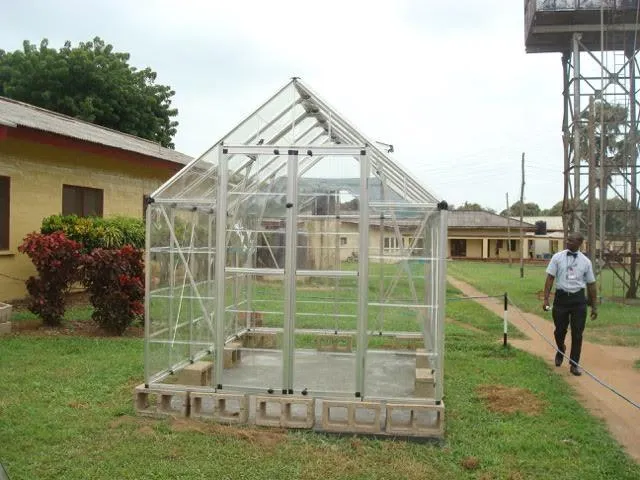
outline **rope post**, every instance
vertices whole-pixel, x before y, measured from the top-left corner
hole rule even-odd
[[[503,325],[503,346],[507,348],[507,340],[508,336],[507,332],[508,324],[508,295],[506,291],[504,294],[504,304]]]

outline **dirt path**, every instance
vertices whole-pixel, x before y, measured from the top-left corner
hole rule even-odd
[[[576,391],[582,404],[595,416],[604,420],[613,436],[625,449],[630,456],[640,463],[640,411],[598,383],[585,373],[580,378],[570,374],[566,361],[557,369],[553,363],[554,351],[523,318],[528,320],[549,339],[553,340],[553,324],[537,315],[523,312],[509,306],[508,321],[528,336],[531,340],[509,340],[514,346],[545,359]],[[600,345],[584,341],[582,352],[582,365],[604,382],[612,386],[636,403],[640,402],[640,372],[633,368],[634,361],[640,358],[640,349],[636,348]],[[503,317],[503,300],[491,298],[476,300],[479,304]],[[463,282],[450,277],[447,280],[467,296],[480,296],[484,293]],[[588,318],[587,329],[590,321]]]

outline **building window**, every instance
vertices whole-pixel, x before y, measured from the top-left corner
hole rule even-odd
[[[344,246],[347,245],[347,237],[340,237],[340,245]]]
[[[510,240],[510,250],[512,251],[516,251],[517,240]]]
[[[466,257],[466,239],[452,239],[450,247],[451,247],[451,257]]]
[[[76,215],[80,217],[94,216],[103,217],[103,190],[85,187],[67,185],[63,185],[63,204],[62,211],[63,215]]]
[[[0,176],[0,250],[9,250],[10,218],[10,177]]]
[[[384,249],[390,250],[391,249],[398,249],[398,239],[395,237],[385,237],[384,240]]]

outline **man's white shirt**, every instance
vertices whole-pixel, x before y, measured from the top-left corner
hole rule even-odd
[[[567,249],[553,255],[553,256],[545,272],[555,277],[556,289],[558,289],[573,293],[577,292],[585,288],[587,284],[595,282],[595,276],[593,270],[591,261],[585,255],[577,250],[575,259],[571,252]]]

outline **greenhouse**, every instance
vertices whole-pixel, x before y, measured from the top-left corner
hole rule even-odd
[[[435,197],[390,156],[391,146],[370,140],[296,77],[235,128],[151,195],[147,207],[144,384],[136,389],[136,409],[143,415],[182,415],[211,421],[380,435],[441,436],[444,419],[443,387],[444,323],[447,217],[446,203]]]

